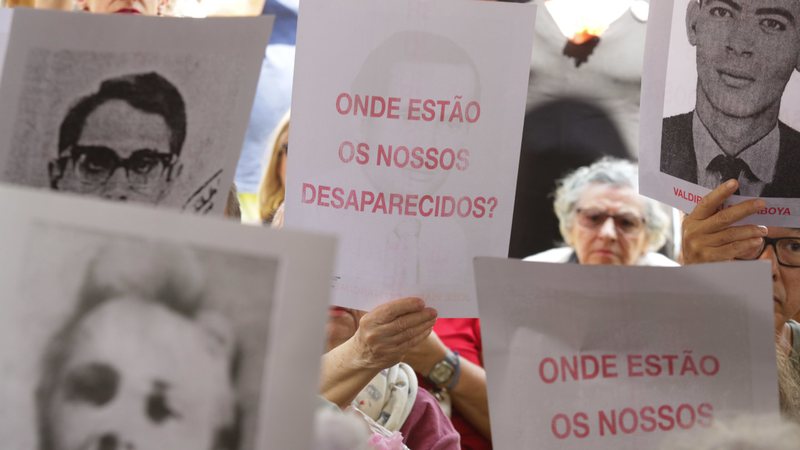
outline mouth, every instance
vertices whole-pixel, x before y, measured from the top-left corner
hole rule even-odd
[[[116,14],[124,14],[139,15],[143,14],[138,10],[133,8],[123,8],[113,12]]]
[[[726,70],[717,70],[718,73],[723,83],[730,87],[738,89],[745,88],[755,82],[756,79],[746,73],[738,71]]]
[[[783,305],[783,301],[779,298],[775,296],[773,298],[774,305],[775,304],[782,307]]]

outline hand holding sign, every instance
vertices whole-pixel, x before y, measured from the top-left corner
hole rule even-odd
[[[731,226],[734,224],[764,208],[765,202],[755,198],[721,210],[724,203],[738,188],[738,183],[733,179],[719,186],[706,196],[684,220],[682,226],[682,262],[686,264],[728,261],[756,250],[762,243],[762,239],[767,233],[766,227],[751,225]]]
[[[379,306],[362,317],[359,323],[359,327],[353,338],[354,347],[358,352],[354,355],[356,364],[366,368],[375,368],[382,369],[398,363],[409,350],[424,340],[431,331],[438,313],[432,308],[426,308],[424,302],[417,298],[402,298]]]

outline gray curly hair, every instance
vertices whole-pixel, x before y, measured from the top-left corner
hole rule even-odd
[[[630,161],[606,157],[590,165],[579,168],[558,181],[555,193],[554,209],[559,221],[559,229],[563,239],[569,245],[573,245],[569,238],[569,233],[573,226],[577,204],[586,188],[594,184],[605,184],[617,187],[626,187],[638,191],[638,166]],[[669,224],[667,215],[657,201],[641,196],[643,202],[648,250],[653,251],[663,246],[666,241]]]

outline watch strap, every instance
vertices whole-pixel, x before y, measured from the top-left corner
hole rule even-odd
[[[460,376],[461,372],[460,363],[460,357],[458,352],[452,351],[453,356],[455,361],[454,368],[454,372],[450,380],[450,381],[446,387],[447,390],[453,390],[458,383]]]

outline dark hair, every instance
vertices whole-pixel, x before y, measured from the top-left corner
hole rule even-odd
[[[164,119],[171,132],[170,141],[170,151],[179,156],[186,136],[186,114],[184,101],[180,93],[175,86],[162,76],[154,72],[148,73],[132,74],[106,80],[102,82],[98,91],[82,98],[70,108],[61,125],[59,133],[58,150],[59,154],[78,141],[88,116],[97,108],[104,103],[111,100],[123,100],[133,107],[142,111],[161,115]]]

